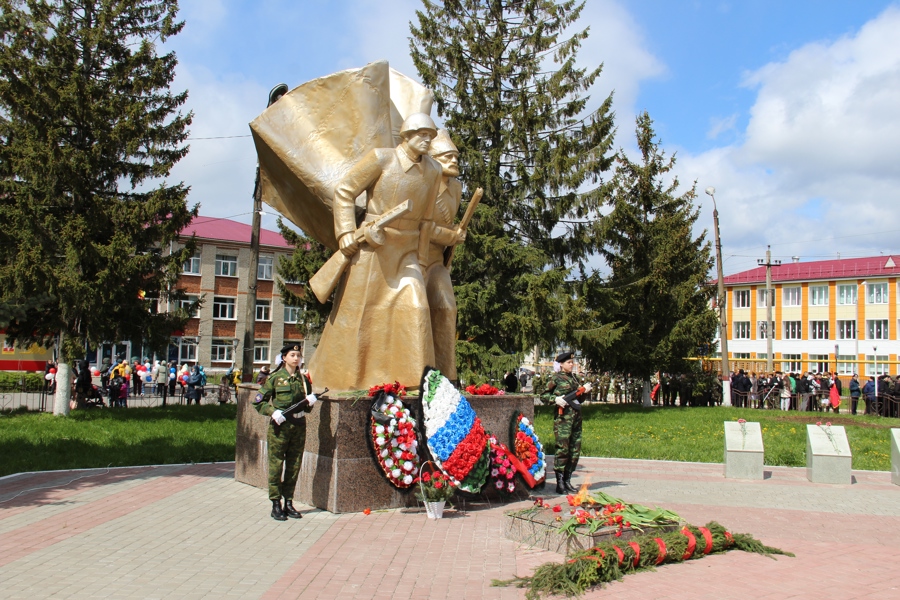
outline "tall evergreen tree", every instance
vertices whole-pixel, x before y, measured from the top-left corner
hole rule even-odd
[[[9,326],[6,333],[20,342],[40,341],[45,344],[58,335],[62,338],[59,377],[68,377],[68,364],[102,341],[147,338],[152,348],[164,347],[170,333],[186,320],[186,311],[156,314],[148,310],[147,298],[165,300],[192,247],[169,254],[167,246],[197,213],[186,206],[187,186],[166,182],[172,168],[188,151],[185,141],[192,115],[179,112],[188,94],[170,92],[176,61],[174,53],[158,54],[156,46],[182,30],[175,0],[0,0],[0,216],[6,231],[0,253],[0,302],[47,297],[50,301],[29,309]],[[55,413],[68,413],[68,386],[60,384]]]
[[[668,158],[659,148],[649,115],[645,112],[636,119],[637,145],[641,155],[640,162],[633,162],[621,151],[618,156],[615,176],[610,184],[609,204],[613,209],[603,223],[604,248],[602,253],[612,271],[602,290],[613,304],[604,321],[615,325],[617,330],[609,352],[588,352],[589,358],[596,365],[646,378],[657,370],[679,372],[690,369],[684,358],[696,355],[698,347],[713,340],[717,319],[709,303],[713,292],[707,284],[712,263],[710,248],[705,231],[695,238],[692,230],[699,214],[694,204],[696,185],[679,197],[675,194],[679,184],[676,177],[666,184],[675,163],[674,157]]]
[[[424,84],[435,91],[437,108],[460,151],[461,180],[464,185],[464,202],[478,186],[485,192],[464,245],[457,249],[453,273],[459,312],[457,353],[461,377],[504,367],[498,360],[513,354],[511,362],[535,344],[549,348],[558,340],[565,302],[558,295],[570,268],[582,273],[587,262],[597,251],[596,218],[604,200],[598,177],[612,165],[611,148],[614,130],[610,96],[592,110],[586,93],[600,75],[601,67],[588,70],[576,67],[577,52],[588,31],[566,32],[577,21],[584,3],[541,0],[424,0],[415,23],[411,23],[411,55]]]
[[[289,257],[280,257],[277,269],[280,279],[278,284],[279,290],[286,305],[301,308],[302,313],[296,325],[298,332],[309,338],[314,338],[321,332],[333,306],[331,298],[325,305],[319,303],[309,286],[309,280],[324,264],[334,252],[314,239],[289,227],[279,217],[278,226],[281,234],[295,249]],[[296,295],[284,282],[300,283],[303,287],[303,291]]]

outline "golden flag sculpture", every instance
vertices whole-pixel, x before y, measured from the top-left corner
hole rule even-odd
[[[338,249],[331,209],[335,186],[355,163],[369,151],[376,148],[393,148],[400,142],[399,129],[405,117],[417,112],[430,113],[433,102],[433,92],[390,67],[386,61],[377,61],[360,68],[342,71],[304,83],[284,95],[249,124],[258,154],[262,200],[298,226],[308,235],[332,250]],[[357,203],[361,208],[365,205],[361,198]]]

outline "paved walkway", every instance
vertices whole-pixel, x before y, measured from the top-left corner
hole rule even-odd
[[[464,512],[448,511],[442,521],[428,521],[420,510],[404,510],[338,515],[307,508],[301,521],[276,522],[269,517],[265,492],[233,481],[233,463],[59,472],[20,475],[0,479],[0,598],[384,598],[523,598],[523,590],[491,587],[490,580],[528,574],[538,564],[561,557],[516,544],[500,535],[505,507],[471,506]],[[805,469],[769,468],[764,482],[724,480],[721,465],[593,458],[583,459],[575,479],[591,478],[592,487],[637,503],[666,506],[698,526],[714,519],[735,532],[749,532],[766,543],[794,552],[797,557],[774,560],[737,551],[633,575],[585,595],[589,598],[841,598],[899,598],[900,589],[900,487],[891,484],[889,473],[855,472],[853,485],[812,484],[805,480]]]

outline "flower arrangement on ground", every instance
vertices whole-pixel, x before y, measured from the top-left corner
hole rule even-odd
[[[390,483],[400,489],[408,488],[416,483],[420,465],[415,419],[411,415],[410,410],[394,394],[400,395],[405,394],[405,388],[396,383],[373,387],[370,391],[370,395],[374,396],[370,417],[370,434],[371,446],[376,462]]]
[[[470,385],[465,388],[465,392],[471,396],[503,395],[505,392],[486,383],[484,383],[478,386]]]
[[[423,400],[424,424],[427,447],[438,468],[445,473],[460,490],[478,494],[486,482],[490,466],[490,459],[487,435],[482,424],[469,403],[438,370],[426,368],[421,387]]]
[[[451,479],[439,470],[435,470],[431,472],[427,471],[421,472],[421,479],[419,488],[416,492],[416,497],[423,502],[449,502],[457,489]]]
[[[542,446],[531,422],[523,414],[519,413],[513,417],[512,424],[511,438],[514,444],[514,456],[521,462],[522,468],[520,472],[527,485],[532,489],[544,482],[546,474],[545,470],[546,464]]]
[[[561,563],[546,563],[536,568],[532,576],[503,581],[493,580],[492,585],[527,588],[526,598],[533,600],[545,595],[577,596],[592,586],[619,579],[625,574],[653,568],[664,563],[674,563],[701,558],[706,555],[735,549],[771,556],[777,554],[789,556],[793,554],[763,544],[748,534],[732,534],[716,522],[710,522],[704,527],[697,527],[684,523],[675,513],[628,503],[599,492],[589,495],[567,496],[570,519],[561,529],[572,535],[582,526],[594,532],[602,526],[617,526],[615,538],[620,538],[622,528],[656,528],[681,522],[676,531],[663,533],[659,530],[625,540],[600,543],[589,549],[576,552]],[[538,497],[534,507],[518,511],[523,513],[544,510],[560,513],[567,512],[563,505],[552,505]],[[560,522],[563,517],[559,515],[555,519]]]
[[[499,442],[495,436],[489,434],[490,460],[491,469],[488,487],[492,485],[497,490],[507,494],[511,494],[515,492],[516,487],[515,478],[516,468],[512,462],[509,449],[503,444]]]

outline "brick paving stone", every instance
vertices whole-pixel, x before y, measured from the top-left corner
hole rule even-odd
[[[435,522],[416,509],[337,515],[303,507],[304,519],[279,523],[270,519],[264,491],[233,482],[233,464],[20,475],[0,479],[0,584],[3,598],[220,598],[523,598],[523,589],[490,587],[490,580],[529,575],[536,566],[562,557],[501,538],[503,513],[509,506],[466,503]],[[900,598],[900,579],[894,566],[900,561],[900,487],[890,485],[890,473],[855,472],[853,485],[833,486],[806,482],[805,469],[766,467],[766,480],[749,482],[724,480],[721,464],[584,458],[574,479],[630,501],[669,507],[696,525],[715,519],[734,531],[751,533],[765,543],[797,553],[797,558],[770,559],[737,551],[630,575],[584,597],[659,598]]]

